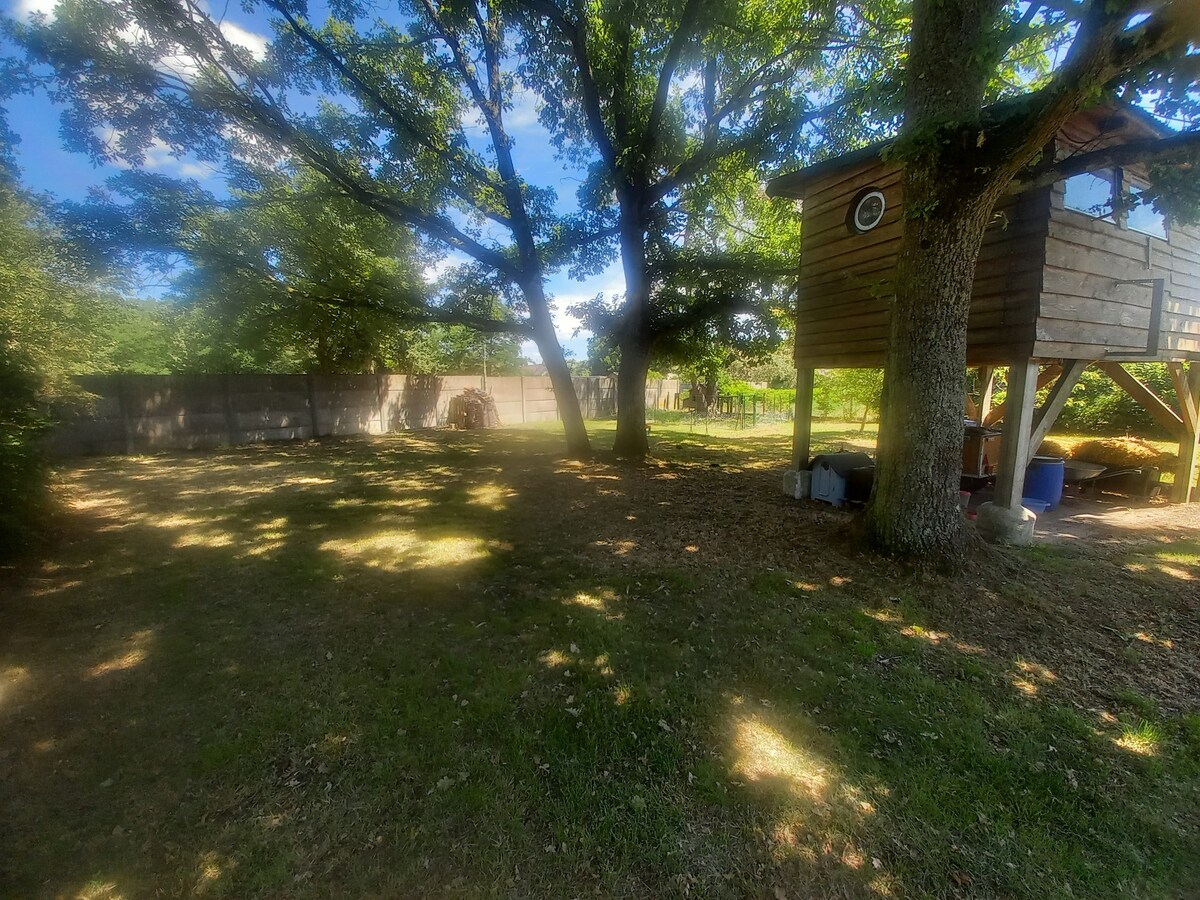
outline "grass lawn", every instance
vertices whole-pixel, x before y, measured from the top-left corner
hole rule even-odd
[[[1200,878],[1200,537],[1168,543],[1149,535],[1102,548],[1064,545],[992,554],[958,578],[914,577],[858,553],[847,539],[847,516],[782,498],[777,490],[788,443],[784,427],[742,432],[655,425],[650,465],[562,463],[551,430],[410,433],[369,440],[239,448],[208,454],[85,460],[61,468],[62,534],[43,559],[0,576],[0,897],[751,897],[1197,897]],[[857,426],[829,426],[818,438],[830,447],[858,442]]]

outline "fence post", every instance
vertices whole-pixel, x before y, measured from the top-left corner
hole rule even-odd
[[[387,434],[391,430],[387,419],[388,375],[381,373],[376,373],[377,382],[376,387],[378,403],[378,411],[380,423],[380,434]]]
[[[230,445],[236,444],[235,435],[235,417],[233,408],[231,388],[231,380],[233,376],[226,373],[223,377],[223,408],[227,433],[227,440]]]
[[[521,420],[522,424],[525,424],[527,420],[526,401],[525,388],[525,379],[522,374],[519,378],[520,401],[521,407]]]
[[[320,436],[319,427],[319,420],[316,400],[315,377],[310,371],[306,376],[308,399],[311,423],[312,437],[314,440]]]
[[[133,452],[133,430],[125,380],[123,376],[117,374],[116,381],[120,416],[122,423],[124,442],[124,453],[130,456]]]

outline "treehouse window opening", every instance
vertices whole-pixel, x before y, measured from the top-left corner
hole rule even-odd
[[[1066,178],[1065,185],[1064,206],[1068,209],[1080,212],[1104,221],[1115,222],[1113,215],[1114,203],[1114,170],[1101,170],[1093,173],[1083,173]]]
[[[864,233],[873,229],[881,223],[886,207],[886,203],[883,193],[877,188],[872,187],[860,192],[851,205],[850,225],[852,230],[859,233]]]
[[[1129,189],[1131,203],[1126,213],[1125,222],[1127,228],[1134,231],[1164,240],[1168,239],[1165,216],[1150,204],[1141,200],[1141,195],[1144,188],[1130,184]]]

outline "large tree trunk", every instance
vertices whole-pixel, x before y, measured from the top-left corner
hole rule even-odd
[[[630,459],[642,459],[648,451],[648,441],[646,431],[646,383],[650,360],[650,348],[644,337],[638,334],[626,334],[620,342],[620,358],[617,381],[617,425],[614,447],[617,456]]]
[[[529,307],[534,339],[550,379],[559,416],[562,423],[569,457],[576,459],[588,459],[591,454],[591,448],[578,396],[575,390],[570,371],[556,334],[541,280],[533,278],[522,288]]]
[[[1002,179],[977,167],[974,156],[978,142],[969,140],[970,131],[942,131],[947,122],[970,122],[980,111],[992,64],[984,49],[1002,3],[997,0],[926,0],[915,4],[909,53],[904,128],[898,145],[904,162],[903,189],[905,212],[901,245],[895,272],[895,292],[885,370],[875,482],[867,510],[867,539],[888,554],[952,564],[961,557],[964,530],[956,499],[960,480],[968,314],[978,251]]]
[[[535,229],[527,208],[525,188],[517,174],[512,155],[512,142],[503,123],[503,80],[500,74],[501,47],[504,42],[504,28],[489,6],[489,25],[485,35],[489,94],[485,96],[464,56],[456,51],[456,61],[464,78],[472,88],[473,100],[487,123],[502,182],[501,190],[511,219],[510,226],[517,247],[520,273],[517,280],[527,304],[534,338],[551,381],[559,417],[562,422],[569,456],[581,459],[590,457],[591,449],[579,402],[562,349],[555,332],[549,303],[545,291],[545,274],[535,238]],[[428,6],[431,18],[438,22],[433,6]]]
[[[617,343],[620,350],[617,391],[617,423],[614,450],[618,456],[633,459],[643,458],[648,450],[645,392],[652,345],[651,324],[649,319],[650,287],[645,244],[645,228],[639,216],[640,198],[627,185],[620,193],[621,203],[620,244],[626,287],[624,312],[617,336]]]
[[[927,197],[939,200],[932,214],[906,219],[895,277],[895,297],[886,365],[874,486],[867,510],[867,535],[874,545],[888,554],[948,563],[957,559],[962,551],[963,521],[957,502],[961,471],[967,323],[976,261],[992,203],[990,198],[980,198],[968,205],[951,203],[937,169],[910,161],[904,175],[906,205],[917,207]]]

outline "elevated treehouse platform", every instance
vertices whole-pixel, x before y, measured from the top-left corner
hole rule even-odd
[[[1132,167],[1084,173],[1050,186],[1006,197],[998,206],[981,248],[973,290],[968,333],[968,366],[1010,366],[1008,415],[1004,415],[1007,451],[998,482],[1010,501],[1019,505],[1025,465],[1058,414],[1086,365],[1097,364],[1180,438],[1176,498],[1186,501],[1195,476],[1197,452],[1197,408],[1200,404],[1200,229],[1168,222],[1147,205],[1124,208],[1148,183],[1146,171]],[[884,365],[893,292],[892,277],[900,241],[904,203],[901,165],[881,159],[879,144],[778,177],[768,184],[768,193],[802,200],[804,222],[796,322],[796,353],[799,389],[794,456],[797,465],[807,461],[812,375],[816,368],[875,367]],[[1056,159],[1171,132],[1138,109],[1104,105],[1075,115],[1046,148]],[[1178,401],[1173,409],[1120,366],[1121,361],[1166,361],[1172,370]],[[1037,389],[1056,377],[1050,400],[1036,416],[1032,405]]]

